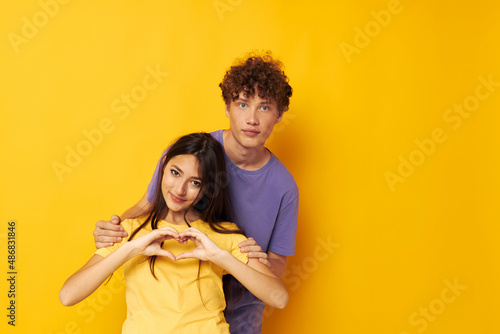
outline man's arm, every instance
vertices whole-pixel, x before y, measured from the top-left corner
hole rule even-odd
[[[122,238],[128,235],[119,224],[123,219],[134,218],[149,214],[152,208],[152,204],[147,199],[148,194],[146,193],[136,204],[124,212],[121,216],[113,215],[109,221],[100,220],[96,223],[96,227],[93,233],[96,248],[109,247],[117,242],[121,242]]]
[[[278,254],[271,251],[268,251],[268,256],[267,258],[271,265],[270,268],[273,273],[279,278],[281,278],[285,272],[287,264],[287,256]]]
[[[147,191],[138,203],[137,203],[129,209],[124,212],[121,216],[121,219],[137,218],[149,214],[152,208],[152,203],[149,202],[147,198],[148,198],[148,194]]]

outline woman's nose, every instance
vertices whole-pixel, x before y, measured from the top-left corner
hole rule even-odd
[[[176,191],[178,195],[185,195],[186,189],[186,187],[185,182],[181,181],[179,181],[176,186]]]

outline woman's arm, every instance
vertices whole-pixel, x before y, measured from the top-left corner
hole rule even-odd
[[[81,268],[67,279],[59,293],[59,299],[64,306],[73,306],[87,297],[95,291],[106,279],[110,275],[124,263],[130,259],[130,248],[128,244],[124,244],[122,247],[105,258],[100,255],[94,254],[88,262]]]
[[[226,251],[222,251],[219,255],[210,260],[221,267],[227,272],[232,275],[250,291],[254,295],[267,304],[278,309],[283,309],[287,304],[289,296],[281,280],[275,276],[271,270],[265,265],[261,263],[258,259],[250,258],[247,264],[245,264]]]
[[[236,258],[227,251],[221,249],[205,234],[194,228],[189,228],[180,233],[181,238],[186,237],[195,242],[198,247],[190,252],[177,255],[177,260],[185,258],[197,258],[201,260],[210,261],[216,264],[232,275],[242,283],[247,289],[264,302],[275,308],[283,309],[286,305],[288,301],[288,294],[283,284],[265,264],[261,263],[258,259],[250,258],[247,264],[245,264]]]
[[[175,256],[170,252],[161,248],[161,243],[165,240],[173,238],[177,239],[179,235],[177,231],[171,227],[164,228],[155,230],[138,238],[124,244],[111,254],[104,258],[99,255],[93,255],[91,259],[81,268],[67,279],[59,293],[59,298],[62,304],[66,306],[71,306],[83,300],[96,290],[111,274],[126,262],[135,256],[141,254],[148,256],[155,255],[168,257],[175,261]]]

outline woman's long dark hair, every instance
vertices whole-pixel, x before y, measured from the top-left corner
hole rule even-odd
[[[190,208],[194,208],[200,216],[200,219],[209,224],[210,228],[215,232],[227,234],[232,233],[243,233],[239,230],[229,230],[222,227],[219,223],[231,221],[230,210],[230,203],[228,193],[226,174],[226,168],[224,154],[221,144],[208,133],[193,133],[181,137],[174,142],[170,147],[161,164],[157,180],[152,209],[146,220],[137,228],[131,234],[129,241],[133,239],[136,234],[150,222],[152,229],[157,229],[160,221],[166,217],[168,209],[162,193],[162,181],[165,167],[172,158],[179,155],[190,154],[195,156],[198,160],[202,186],[197,197],[186,211],[184,215],[184,219],[187,225],[190,226],[186,216]],[[152,256],[148,259],[151,272],[155,278],[154,267],[156,256]]]

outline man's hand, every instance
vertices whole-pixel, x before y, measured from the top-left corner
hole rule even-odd
[[[122,238],[128,236],[127,232],[125,232],[123,227],[118,224],[122,221],[118,215],[113,215],[109,221],[105,221],[101,220],[96,223],[96,228],[93,233],[94,237],[95,245],[97,249],[105,247],[111,247],[114,243],[122,241]]]
[[[267,253],[263,252],[262,249],[252,237],[251,239],[251,237],[246,240],[242,242],[238,245],[240,247],[240,251],[243,253],[248,253],[248,258],[252,258],[260,260],[258,261],[264,264],[270,268],[272,264],[268,261],[267,257],[268,257]]]

